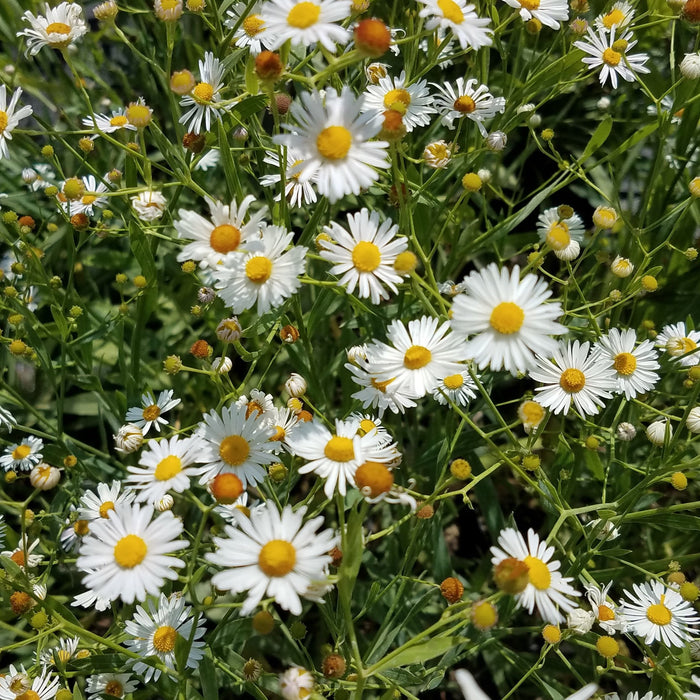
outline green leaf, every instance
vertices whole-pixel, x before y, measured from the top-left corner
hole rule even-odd
[[[465,638],[453,637],[443,637],[410,646],[397,654],[393,655],[384,662],[373,668],[374,673],[381,672],[387,669],[414,664],[423,663],[431,659],[442,655],[454,647],[469,640]]]
[[[268,99],[266,95],[257,95],[257,94],[240,101],[240,102],[235,105],[233,109],[243,121],[266,107]]]
[[[215,670],[212,660],[205,655],[200,662],[199,671],[199,675],[202,693],[205,700],[218,700],[219,696]]]
[[[610,116],[606,116],[593,133],[580,158],[578,163],[582,163],[586,160],[602,146],[608,138],[611,132],[613,121]]]

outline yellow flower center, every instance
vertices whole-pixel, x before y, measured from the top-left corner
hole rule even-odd
[[[118,115],[110,118],[110,126],[123,127],[128,123],[126,116],[122,115]]]
[[[100,517],[104,518],[108,518],[110,511],[114,510],[115,506],[114,501],[106,501],[102,503],[99,509],[99,513]]]
[[[352,144],[352,137],[350,131],[344,127],[340,126],[331,126],[322,130],[317,137],[316,142],[317,148],[320,154],[324,157],[331,160],[339,160],[345,158]]]
[[[250,447],[248,441],[240,435],[230,435],[223,439],[219,447],[219,452],[221,459],[233,466],[239,466],[245,462],[250,453]]]
[[[374,378],[371,378],[370,382],[372,386],[379,391],[385,393],[387,388],[390,383],[394,381],[395,378],[391,378],[387,380],[383,381],[379,381]]]
[[[410,94],[407,90],[400,88],[390,90],[386,93],[383,99],[384,106],[388,109],[392,109],[397,102],[405,108],[409,106],[411,102],[411,98]]]
[[[6,112],[2,110],[0,110],[0,134],[4,132],[9,122],[9,120],[8,116]]]
[[[106,683],[105,688],[103,692],[104,694],[119,698],[122,698],[124,694],[123,685],[119,681],[115,680],[111,680]]]
[[[538,9],[540,5],[540,0],[519,0],[522,7],[530,11]]]
[[[59,34],[66,35],[70,34],[71,28],[69,25],[61,22],[55,22],[49,24],[46,28],[46,33],[50,35],[51,34]]]
[[[622,352],[615,356],[613,365],[615,370],[620,374],[627,376],[631,374],[635,371],[637,365],[637,361],[633,354],[626,352]]]
[[[524,312],[522,308],[513,302],[500,302],[492,311],[489,322],[492,328],[497,332],[505,335],[509,335],[515,333],[520,330],[524,321]]]
[[[603,604],[598,606],[598,621],[610,621],[615,619],[615,614],[613,610],[608,606]]]
[[[324,449],[324,454],[326,458],[336,462],[347,462],[353,460],[355,456],[353,443],[352,439],[345,437],[333,436],[327,443]]]
[[[372,421],[368,419],[363,419],[360,423],[358,432],[360,435],[364,435],[370,432],[376,428],[376,424]]]
[[[11,456],[15,460],[22,460],[26,458],[31,452],[31,446],[24,444],[19,444],[13,451]]]
[[[253,14],[249,16],[243,21],[241,26],[246,34],[251,37],[255,36],[263,30],[264,26],[264,20],[258,15]]]
[[[455,390],[459,388],[463,385],[464,380],[462,374],[456,374],[445,377],[443,381],[446,388],[451,390]]]
[[[71,658],[71,654],[68,650],[64,649],[59,649],[54,652],[54,658],[64,664],[68,662]]]
[[[381,256],[380,251],[377,245],[369,241],[360,241],[354,248],[352,254],[352,261],[355,268],[362,272],[371,272],[378,268],[381,262]]]
[[[95,195],[84,195],[81,199],[81,203],[84,205],[89,205],[93,203],[99,198]]]
[[[178,633],[172,626],[164,625],[156,629],[153,636],[153,645],[156,650],[163,653],[171,652],[174,649]]]
[[[119,540],[114,548],[114,557],[118,565],[123,568],[132,569],[142,562],[146,555],[148,550],[146,542],[139,535],[129,534]]]
[[[139,127],[144,127],[151,121],[151,111],[148,106],[136,103],[134,103],[129,105],[126,111],[127,120],[133,125]]]
[[[394,481],[393,475],[389,469],[383,464],[371,461],[367,461],[358,468],[354,478],[359,489],[368,489],[370,493],[370,497],[374,498],[381,494],[389,491],[393,485]]]
[[[88,520],[81,520],[76,521],[73,526],[74,531],[76,535],[82,537],[88,534],[89,530]]]
[[[280,442],[284,440],[286,436],[286,430],[281,426],[274,426],[276,431],[274,435],[270,438],[270,441]]]
[[[246,407],[246,412],[245,417],[248,418],[253,414],[257,414],[254,418],[258,418],[264,414],[264,409],[262,405],[256,401],[252,400],[254,401],[249,401]]]
[[[156,467],[154,474],[156,480],[161,481],[166,481],[172,478],[182,471],[182,463],[179,457],[173,455],[169,455],[160,461]]]
[[[270,278],[272,270],[272,261],[268,258],[264,256],[256,256],[247,261],[245,268],[246,275],[249,280],[257,284],[263,284]]]
[[[604,26],[609,29],[614,25],[622,23],[625,19],[624,13],[620,9],[616,8],[604,16],[603,21]]]
[[[649,606],[646,613],[647,619],[655,625],[664,626],[672,622],[672,614],[668,607],[665,606],[663,602],[664,597],[662,594],[660,603]]]
[[[294,567],[296,560],[296,552],[294,546],[289,542],[282,540],[271,540],[264,545],[261,550],[259,555],[258,562],[260,568],[268,577],[281,577],[291,572]]]
[[[33,690],[30,689],[15,697],[15,700],[42,700],[39,694]]]
[[[143,409],[142,415],[144,420],[149,421],[155,421],[159,417],[161,412],[160,408],[157,405],[153,404]]]
[[[461,24],[464,19],[463,13],[457,4],[452,0],[437,0],[437,4],[440,10],[442,11],[444,18],[456,24]]]
[[[618,65],[622,57],[622,54],[616,51],[611,48],[606,48],[603,53],[602,59],[606,64],[614,67]]]
[[[417,370],[427,365],[432,360],[432,352],[423,346],[413,345],[406,351],[404,358],[404,366],[410,370]]]
[[[453,105],[453,109],[461,113],[466,114],[472,113],[476,108],[476,104],[474,100],[468,95],[458,97],[455,101]]]
[[[19,550],[11,554],[10,559],[15,562],[18,566],[23,567],[26,563],[26,559],[23,551]]]
[[[241,241],[241,231],[235,226],[228,224],[222,224],[214,228],[210,235],[210,247],[217,252],[223,254],[236,250]]]
[[[171,10],[176,8],[180,0],[160,0],[161,9],[166,11]]]
[[[196,100],[203,103],[211,102],[214,94],[214,87],[210,83],[204,82],[200,82],[194,87],[193,91],[193,95]]]
[[[574,368],[568,368],[561,375],[559,383],[561,388],[568,393],[579,393],[584,387],[586,382],[584,372]]]
[[[546,241],[552,249],[560,251],[566,248],[569,244],[571,240],[569,232],[569,228],[566,223],[559,221],[550,227],[546,237]]]
[[[317,22],[320,14],[320,7],[312,2],[304,1],[295,5],[288,14],[287,18],[287,22],[290,26],[301,29],[305,29],[311,26]]]
[[[546,564],[541,560],[535,557],[529,555],[523,559],[528,568],[528,578],[530,583],[538,590],[545,590],[549,588],[551,581],[551,574]]]

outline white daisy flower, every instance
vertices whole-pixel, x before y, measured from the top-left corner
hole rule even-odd
[[[9,445],[6,449],[5,453],[0,458],[0,465],[7,471],[20,471],[27,472],[42,461],[43,457],[42,451],[44,446],[43,440],[34,436],[26,436],[21,442]]]
[[[138,687],[138,682],[132,679],[130,673],[101,673],[87,677],[85,690],[88,694],[88,700],[101,700],[106,695],[110,697],[120,698],[124,698],[126,694],[134,692]]]
[[[202,122],[204,122],[204,131],[209,132],[211,128],[212,119],[221,120],[221,110],[228,111],[233,105],[221,105],[220,90],[224,85],[223,78],[225,69],[221,61],[210,52],[205,52],[204,60],[199,60],[200,82],[193,88],[191,93],[183,97],[179,104],[183,107],[192,107],[180,117],[179,123],[183,124],[188,131],[197,134],[202,133]]]
[[[566,260],[574,259],[580,251],[580,245],[584,235],[584,227],[582,219],[568,207],[553,207],[546,210],[539,215],[537,222],[537,231],[542,242],[547,244],[554,252],[556,256]]]
[[[26,56],[35,56],[44,45],[55,49],[64,50],[82,38],[89,29],[83,18],[81,6],[72,2],[62,2],[52,9],[47,2],[44,6],[45,15],[35,15],[27,10],[21,18],[32,26],[16,34],[18,38],[24,36],[27,40]]]
[[[603,31],[609,30],[616,26],[618,30],[629,25],[635,14],[632,4],[623,0],[614,3],[610,9],[606,14],[596,17],[595,22],[596,29]]]
[[[566,328],[554,320],[562,314],[560,302],[544,303],[552,294],[545,281],[529,273],[521,281],[519,267],[515,265],[510,272],[505,268],[500,270],[494,262],[482,270],[472,273],[464,279],[465,292],[456,296],[453,302],[451,324],[455,332],[465,336],[474,335],[467,345],[466,357],[472,357],[480,369],[487,367],[494,371],[503,369],[515,374],[524,372],[535,365],[534,354],[547,354],[556,348],[556,341],[549,336],[565,334]]]
[[[34,164],[33,168],[27,168],[22,171],[22,179],[30,188],[33,191],[43,190],[52,185],[52,181],[56,178],[56,174],[48,164]]]
[[[431,83],[439,90],[440,95],[435,97],[435,106],[442,115],[442,123],[450,129],[455,129],[454,121],[463,117],[470,119],[476,124],[482,137],[486,138],[488,133],[483,124],[484,120],[491,119],[498,113],[504,113],[506,103],[505,98],[491,95],[487,86],[482,84],[477,87],[478,81],[473,78],[466,80],[462,78],[458,78],[454,87],[449,82],[442,85]]]
[[[122,493],[122,482],[115,480],[109,485],[105,483],[98,483],[96,492],[87,490],[80,500],[79,517],[84,520],[90,521],[109,518],[112,511],[118,506],[129,504],[134,500],[134,493],[125,489]]]
[[[188,546],[187,540],[174,539],[183,532],[183,522],[168,511],[162,513],[152,520],[154,510],[152,506],[142,506],[130,504],[117,506],[107,519],[96,520],[91,523],[90,532],[82,543],[76,565],[82,571],[86,573],[82,580],[83,584],[97,595],[113,600],[120,599],[127,604],[144,600],[148,594],[157,596],[166,579],[177,580],[177,574],[174,569],[184,567],[185,561],[169,555]]]
[[[528,568],[528,582],[525,588],[514,596],[518,606],[526,608],[530,614],[536,608],[545,621],[555,625],[565,621],[560,611],[568,612],[579,606],[569,598],[581,595],[568,583],[574,579],[563,577],[559,571],[560,561],[551,561],[555,549],[546,545],[532,529],[528,530],[527,544],[521,533],[511,527],[501,531],[498,540],[499,547],[491,547],[492,565],[497,566],[506,559],[513,558],[525,563]]]
[[[178,262],[183,262],[191,259],[199,263],[201,268],[214,267],[222,262],[225,255],[238,250],[240,245],[250,239],[259,237],[262,220],[267,212],[266,206],[250,217],[246,224],[244,220],[251,204],[256,201],[254,196],[248,194],[239,205],[233,200],[227,205],[209,198],[204,198],[212,214],[209,221],[196,212],[180,209],[178,213],[180,218],[173,222],[179,237],[190,241],[177,256]]]
[[[210,580],[215,587],[235,593],[249,592],[241,610],[241,615],[249,615],[266,595],[273,598],[279,606],[294,615],[300,615],[302,611],[301,599],[314,581],[326,579],[331,558],[328,553],[337,544],[337,536],[329,529],[318,531],[323,522],[322,516],[303,522],[307,507],[301,507],[295,513],[289,505],[280,512],[270,499],[263,508],[252,510],[249,518],[239,511],[233,513],[239,527],[225,526],[226,537],[213,537],[217,550],[204,556],[211,563],[224,568]]]
[[[477,17],[475,6],[466,2],[466,0],[417,0],[425,6],[420,12],[419,17],[428,18],[425,28],[431,31],[437,29],[450,29],[459,42],[462,49],[471,48],[475,50],[492,44],[492,32],[490,28],[490,19]]]
[[[167,200],[160,191],[147,190],[138,194],[130,199],[132,207],[140,220],[148,222],[157,220],[161,218],[167,206]]]
[[[47,666],[42,667],[41,674],[30,680],[23,665],[19,671],[12,664],[9,669],[9,674],[0,677],[0,700],[53,700],[60,686],[59,680]]]
[[[540,21],[542,25],[555,29],[559,29],[561,21],[567,21],[569,17],[569,10],[567,0],[504,0],[509,6],[519,9],[520,16],[524,21],[528,21],[533,18]]]
[[[222,264],[213,269],[218,295],[235,315],[257,305],[257,313],[261,315],[279,306],[288,298],[292,296],[302,284],[298,277],[305,272],[307,247],[301,246],[293,246],[287,250],[294,237],[293,232],[288,232],[284,227],[268,225],[262,229],[260,239],[247,243],[247,253],[232,253],[225,257]]]
[[[392,109],[400,112],[402,116],[402,122],[408,132],[419,126],[427,126],[430,122],[430,115],[436,112],[432,104],[434,99],[430,96],[426,80],[421,80],[410,85],[406,85],[406,74],[403,70],[398,78],[389,76],[382,77],[377,84],[372,84],[367,87],[361,111],[373,113],[377,118],[381,118],[386,110]]]
[[[135,500],[155,505],[170,491],[181,493],[189,487],[191,477],[198,473],[198,468],[191,468],[202,446],[201,441],[195,437],[180,439],[177,435],[168,440],[150,441],[148,450],[141,454],[139,462],[140,467],[132,466],[127,467],[129,474],[125,481],[126,485],[136,493]]]
[[[245,417],[247,418],[252,415],[257,418],[271,419],[277,409],[275,408],[272,395],[253,388],[250,392],[250,396],[242,395],[236,400],[235,405],[246,407]]]
[[[353,412],[348,416],[348,420],[358,421],[358,434],[363,435],[371,433],[383,444],[393,443],[393,438],[386,428],[382,424],[381,418],[372,414],[357,412]]]
[[[638,42],[632,40],[632,32],[626,32],[616,40],[616,26],[612,26],[609,34],[603,30],[598,30],[597,34],[589,27],[587,31],[587,40],[575,41],[573,45],[589,55],[581,60],[592,70],[601,67],[600,82],[604,86],[609,77],[612,88],[616,90],[618,83],[618,75],[627,82],[633,82],[635,78],[635,73],[650,73],[649,69],[643,65],[650,57],[645,53],[633,54],[625,53]]]
[[[379,304],[381,300],[390,298],[384,284],[395,293],[399,292],[396,285],[402,282],[402,277],[394,270],[394,263],[398,255],[407,249],[409,243],[405,237],[397,237],[398,225],[394,225],[390,218],[381,223],[377,212],[370,213],[365,207],[358,212],[347,215],[349,231],[335,222],[325,228],[325,232],[333,239],[329,241],[323,240],[320,257],[334,264],[329,273],[340,277],[339,283],[345,287],[348,293],[352,295],[357,285],[359,298],[371,298],[372,303]]]
[[[8,106],[7,99],[6,87],[3,83],[0,87],[0,157],[9,158],[9,151],[6,143],[12,139],[11,133],[18,125],[21,120],[30,116],[33,112],[32,107],[27,105],[15,111],[18,102],[22,94],[22,89],[18,87],[12,95]]]
[[[317,200],[317,195],[312,185],[314,178],[301,183],[299,177],[303,167],[303,158],[291,147],[286,149],[285,190],[285,196],[291,207],[300,207],[305,204],[314,204]],[[281,172],[261,176],[260,183],[264,187],[277,187],[282,181]],[[264,162],[269,164],[280,170],[280,159],[277,153],[267,150]],[[275,195],[275,201],[281,201],[281,192]]]
[[[272,49],[276,49],[290,39],[292,46],[307,46],[318,42],[331,53],[336,53],[336,44],[345,45],[350,39],[350,33],[336,23],[344,20],[351,15],[351,0],[269,0],[262,7],[261,13]]]
[[[690,603],[684,600],[678,592],[666,586],[660,581],[655,580],[641,585],[633,584],[633,592],[624,591],[629,601],[621,601],[621,614],[627,619],[631,632],[643,638],[647,645],[659,640],[666,646],[682,647],[698,633],[697,628],[700,624],[700,616]]]
[[[60,199],[61,206],[66,213],[70,216],[81,213],[90,216],[94,216],[96,208],[103,208],[107,205],[108,198],[102,195],[108,191],[108,186],[102,181],[98,182],[96,178],[92,175],[88,175],[81,178],[85,188],[85,192],[79,200],[68,200]]]
[[[254,505],[249,505],[249,494],[245,491],[233,503],[221,503],[214,508],[214,512],[219,515],[232,525],[236,526],[236,520],[234,516],[234,511],[240,511],[248,518],[252,509],[264,506],[264,504],[259,502]]]
[[[122,108],[112,112],[111,116],[103,114],[97,114],[86,117],[82,119],[82,123],[86,128],[95,129],[99,132],[110,134],[124,129],[133,131],[137,131],[136,127],[129,123],[126,114],[126,109]]]
[[[368,348],[368,357],[372,370],[377,376],[379,381],[393,381],[410,395],[419,398],[434,390],[443,377],[456,374],[465,369],[461,363],[468,357],[465,341],[455,333],[449,333],[450,325],[447,321],[438,327],[438,319],[424,316],[409,322],[408,330],[400,320],[392,321],[387,330],[387,336],[392,345],[375,341]]]
[[[477,386],[467,370],[462,370],[461,372],[443,377],[432,393],[433,398],[441,405],[451,405],[450,402],[460,406],[467,406],[471,400],[476,397]]]
[[[46,666],[54,666],[60,663],[64,665],[76,657],[76,654],[80,640],[77,636],[70,638],[60,638],[57,646],[46,649],[37,655],[36,662]]]
[[[358,434],[359,421],[355,420],[344,421],[336,419],[334,433],[321,423],[314,420],[300,424],[292,436],[288,437],[287,444],[292,454],[308,461],[297,470],[301,474],[313,472],[325,480],[324,491],[329,499],[337,489],[341,495],[345,495],[347,483],[354,487],[354,475],[358,467],[368,460],[383,463],[390,462],[395,456],[394,445],[379,439],[376,433],[372,432],[362,435]]]
[[[89,531],[89,521],[86,519],[76,518],[77,510],[75,506],[71,505],[70,510],[72,517],[68,517],[65,521],[63,530],[60,535],[60,540],[61,546],[65,551],[73,553],[77,552],[82,542],[83,537],[87,535]]]
[[[612,360],[602,357],[596,353],[589,354],[589,343],[572,342],[560,342],[553,352],[551,360],[538,355],[536,359],[537,367],[530,370],[530,378],[545,385],[536,387],[536,401],[556,414],[568,414],[572,401],[575,407],[583,416],[596,415],[604,404],[603,399],[610,399],[617,384],[617,374],[612,365]]]
[[[223,22],[228,29],[232,29],[237,26],[233,39],[233,44],[241,48],[249,48],[251,55],[258,55],[262,50],[273,48],[274,41],[266,29],[265,21],[261,13],[261,3],[255,3],[250,9],[247,2],[237,2],[231,9],[227,10],[227,19]]]
[[[265,467],[276,461],[274,445],[269,442],[275,431],[265,422],[257,420],[257,411],[246,417],[246,407],[233,405],[223,408],[220,415],[213,410],[206,414],[196,433],[205,440],[197,461],[205,465],[199,468],[200,484],[206,484],[219,474],[232,473],[239,477],[244,487],[262,482],[267,473]]]
[[[449,163],[453,154],[453,147],[444,140],[441,139],[427,144],[423,152],[422,157],[425,165],[433,169],[444,169]],[[454,150],[459,148],[455,145]]]
[[[312,674],[304,668],[295,666],[288,669],[279,676],[280,691],[284,700],[302,700],[310,695],[314,688],[315,684],[314,678]]]
[[[601,337],[594,347],[593,352],[598,353],[613,362],[613,367],[617,374],[617,384],[616,393],[624,394],[626,399],[629,400],[652,389],[659,380],[659,376],[654,370],[659,369],[658,352],[654,349],[652,341],[646,340],[635,348],[636,334],[633,329],[620,330],[613,327],[606,336]]]
[[[153,392],[147,392],[142,395],[141,400],[142,405],[128,409],[125,417],[125,421],[142,429],[143,435],[147,434],[152,426],[159,433],[161,425],[168,425],[168,421],[161,416],[182,402],[179,398],[173,399],[173,390],[165,390],[160,392],[157,401]]]
[[[283,446],[288,449],[288,441],[300,424],[300,419],[295,415],[291,409],[286,408],[274,408],[272,413],[267,418],[269,424],[275,431],[274,435],[269,439],[274,443],[278,450]]]
[[[44,554],[34,554],[33,552],[41,542],[37,539],[29,543],[26,532],[20,539],[15,549],[11,550],[7,550],[0,552],[0,556],[9,558],[23,570],[26,568],[34,568],[41,564],[44,559]]]
[[[185,668],[196,669],[204,655],[205,642],[201,640],[205,632],[203,615],[198,613],[195,624],[192,607],[188,606],[181,595],[174,594],[169,597],[161,593],[157,603],[149,599],[146,607],[138,605],[132,620],[125,621],[125,632],[133,638],[125,639],[125,645],[132,651],[145,658],[156,657],[169,669],[176,670],[175,647],[178,639],[182,639],[188,646]],[[143,675],[145,684],[157,681],[161,675],[161,671],[138,660],[133,667],[135,672]]]
[[[700,341],[700,331],[692,330],[687,330],[684,321],[664,326],[656,338],[656,346],[664,350],[674,359],[678,358],[679,364],[685,367],[697,365],[700,360],[700,352],[696,352]]]
[[[300,99],[291,105],[290,115],[297,124],[282,124],[284,128],[292,133],[273,136],[273,142],[296,149],[303,158],[298,180],[303,183],[315,178],[317,191],[334,202],[347,194],[359,194],[361,189],[368,187],[379,177],[374,168],[386,168],[388,143],[384,141],[368,141],[381,130],[381,121],[369,113],[361,114],[362,100],[355,97],[351,88],[345,86],[340,96],[333,88],[326,88],[324,99],[319,92],[301,94]],[[292,0],[278,0],[288,2]]]
[[[366,358],[357,357],[353,363],[346,363],[345,367],[352,373],[352,380],[362,388],[351,396],[362,403],[364,409],[370,408],[378,410],[380,417],[387,408],[393,413],[404,413],[406,408],[411,408],[416,406],[414,398],[407,390],[392,379],[380,381],[376,373],[372,372],[372,366]]]
[[[624,617],[620,612],[617,605],[609,599],[608,592],[612,585],[612,581],[601,588],[594,583],[588,583],[584,584],[587,598],[590,605],[595,616],[595,619],[607,634],[624,633],[627,631],[627,623]]]

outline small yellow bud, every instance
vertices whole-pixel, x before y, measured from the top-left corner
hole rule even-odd
[[[469,172],[464,175],[462,179],[462,185],[464,189],[470,192],[476,192],[480,190],[483,184],[481,177],[477,173]]]
[[[543,628],[542,635],[543,639],[549,644],[554,645],[559,643],[561,639],[561,631],[559,627],[549,624]]]
[[[546,142],[551,142],[555,136],[555,132],[550,128],[545,128],[547,129],[542,130],[540,135],[542,139]]]
[[[54,155],[54,149],[53,147],[49,145],[45,145],[41,150],[41,155],[45,158],[52,158]]]
[[[649,292],[655,292],[658,288],[658,282],[655,277],[650,275],[646,275],[642,277],[641,283],[644,289]]]
[[[608,659],[613,659],[620,651],[619,643],[613,638],[609,636],[601,636],[596,642],[596,647],[599,653],[604,657]]]
[[[190,274],[194,272],[197,268],[196,264],[193,260],[188,260],[182,263],[181,269],[184,273]]]
[[[671,483],[676,490],[684,490],[687,488],[688,482],[687,478],[685,474],[681,472],[674,472],[671,477]]]
[[[472,472],[471,466],[467,460],[459,458],[454,460],[450,463],[450,474],[456,479],[463,481],[467,479],[471,476]]]
[[[522,460],[522,464],[525,469],[529,471],[536,471],[540,467],[541,461],[537,455],[533,454],[529,454],[524,456]]]
[[[135,275],[133,282],[135,286],[139,289],[146,287],[147,283],[145,276],[141,275],[137,275],[136,277]]]
[[[684,600],[691,602],[695,602],[700,594],[700,589],[692,582],[687,581],[681,585],[679,591]]]

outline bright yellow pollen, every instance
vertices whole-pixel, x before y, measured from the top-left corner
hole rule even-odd
[[[619,24],[624,21],[625,17],[624,13],[620,9],[614,8],[611,12],[604,16],[603,21],[604,26],[609,29],[614,25]]]
[[[161,0],[160,5],[161,5],[161,9],[166,11],[174,9],[178,4],[178,0]]]
[[[513,334],[520,330],[524,321],[524,312],[522,308],[513,302],[501,302],[492,311],[489,322],[492,328],[499,333],[506,335]]]
[[[296,4],[290,11],[287,16],[287,22],[290,26],[301,29],[305,29],[311,26],[317,22],[320,14],[320,7],[312,2],[304,1]]]
[[[629,376],[635,371],[637,364],[637,360],[633,354],[627,352],[623,352],[615,355],[613,366],[618,373],[625,376]]]
[[[530,11],[538,9],[540,5],[540,0],[519,0],[522,7]]]
[[[538,590],[545,590],[549,588],[551,581],[551,574],[546,564],[538,558],[529,555],[523,559],[528,568],[528,578],[530,583]]]
[[[115,680],[111,680],[105,684],[105,688],[103,692],[104,694],[119,698],[123,698],[124,692],[123,685],[119,681]]]
[[[67,35],[71,32],[71,27],[67,24],[60,22],[50,23],[46,28],[46,33],[50,35],[54,33]]]
[[[352,144],[352,136],[349,130],[341,126],[331,126],[322,130],[317,137],[316,142],[317,148],[320,154],[324,157],[331,160],[339,160],[345,158]]]
[[[85,205],[89,205],[93,203],[99,198],[95,195],[84,195],[81,199],[81,203]]]
[[[444,18],[456,24],[461,24],[464,20],[464,14],[456,3],[452,0],[437,0],[437,5],[442,12]]]
[[[241,435],[230,435],[223,439],[219,447],[219,454],[222,459],[230,465],[235,466],[239,466],[245,462],[250,453],[250,447],[248,442]]]
[[[606,48],[603,53],[602,59],[606,64],[614,67],[618,65],[622,57],[622,54],[610,48]]]
[[[16,696],[15,700],[42,700],[39,694],[33,690],[29,689],[21,694]]]
[[[182,471],[182,463],[179,457],[173,455],[169,455],[160,461],[156,467],[154,474],[156,480],[161,481],[166,481],[172,478]]]
[[[370,379],[371,386],[385,394],[387,388],[390,383],[394,381],[395,377],[384,381],[379,381],[374,378]]]
[[[65,649],[59,649],[54,652],[54,656],[56,659],[64,664],[68,662],[71,657],[71,652]]]
[[[584,387],[586,382],[584,373],[577,369],[573,368],[568,368],[561,375],[559,383],[561,388],[568,393],[579,393]]]
[[[367,461],[358,468],[355,474],[355,481],[359,489],[367,489],[371,498],[375,498],[381,494],[389,491],[394,483],[394,479],[393,475],[386,465],[371,461]]]
[[[559,221],[552,225],[546,236],[546,241],[550,246],[554,250],[560,251],[566,248],[569,244],[571,240],[569,233],[569,228],[566,223]]]
[[[155,421],[159,417],[161,412],[160,408],[157,405],[153,404],[143,409],[142,415],[144,420],[149,421]]]
[[[236,250],[241,240],[241,231],[236,227],[230,224],[222,224],[214,228],[210,235],[210,247],[217,252],[223,254]]]
[[[272,261],[268,258],[264,256],[256,256],[247,261],[245,268],[246,275],[249,280],[258,284],[263,284],[270,278],[272,271]]]
[[[362,272],[371,272],[378,268],[381,262],[381,254],[377,245],[369,241],[361,241],[357,243],[352,252],[352,261],[355,268]]]
[[[296,560],[296,552],[294,546],[289,542],[282,540],[271,540],[264,545],[259,553],[258,564],[263,573],[270,577],[281,577],[291,572],[294,567]]]
[[[194,88],[192,92],[195,99],[199,102],[211,102],[214,94],[214,87],[209,83],[203,82],[199,82]]]
[[[328,442],[324,449],[324,453],[325,457],[335,462],[347,462],[353,460],[355,456],[353,443],[352,439],[345,437],[333,436]]]
[[[272,441],[280,442],[284,440],[286,436],[286,430],[281,426],[275,426],[276,433],[269,439]]]
[[[85,536],[89,531],[89,525],[87,520],[81,520],[76,521],[73,526],[74,531],[76,535],[81,536]]]
[[[145,541],[139,535],[129,534],[119,540],[114,548],[114,557],[118,565],[123,568],[131,569],[140,564],[146,556],[148,549]]]
[[[472,113],[476,108],[476,104],[474,100],[468,95],[464,95],[459,97],[453,104],[453,109],[461,113],[466,114]]]
[[[615,614],[613,610],[609,606],[605,605],[598,605],[598,619],[601,621],[609,621],[615,619]]]
[[[655,625],[664,626],[668,624],[672,621],[672,612],[664,604],[664,594],[660,598],[660,603],[649,606],[646,613],[647,619]]]
[[[26,458],[31,452],[31,446],[24,444],[19,444],[13,451],[11,456],[15,460],[21,460]]]
[[[246,34],[251,37],[255,36],[263,30],[264,26],[264,20],[258,15],[253,14],[249,16],[243,21],[241,26]]]
[[[109,512],[115,509],[115,505],[113,501],[106,501],[100,505],[99,511],[100,517],[105,518],[109,517]]]
[[[388,109],[391,109],[397,102],[405,107],[409,106],[411,102],[411,98],[410,94],[407,90],[400,88],[390,90],[386,93],[383,99],[384,106]]]
[[[464,380],[462,374],[456,374],[445,377],[443,381],[446,388],[451,390],[455,390],[459,388],[463,385]]]
[[[2,110],[0,110],[0,134],[2,134],[5,130],[9,122],[9,118],[6,112]]]
[[[404,366],[410,370],[417,370],[427,365],[432,360],[432,352],[423,346],[413,345],[406,351],[404,358]]]
[[[363,419],[360,423],[359,427],[362,434],[366,434],[370,432],[376,428],[376,424],[372,421],[368,419]]]
[[[178,633],[172,626],[164,625],[156,629],[153,636],[153,645],[156,650],[163,653],[170,652],[174,649]]]
[[[123,127],[128,123],[126,116],[122,115],[118,115],[110,118],[110,126]]]

